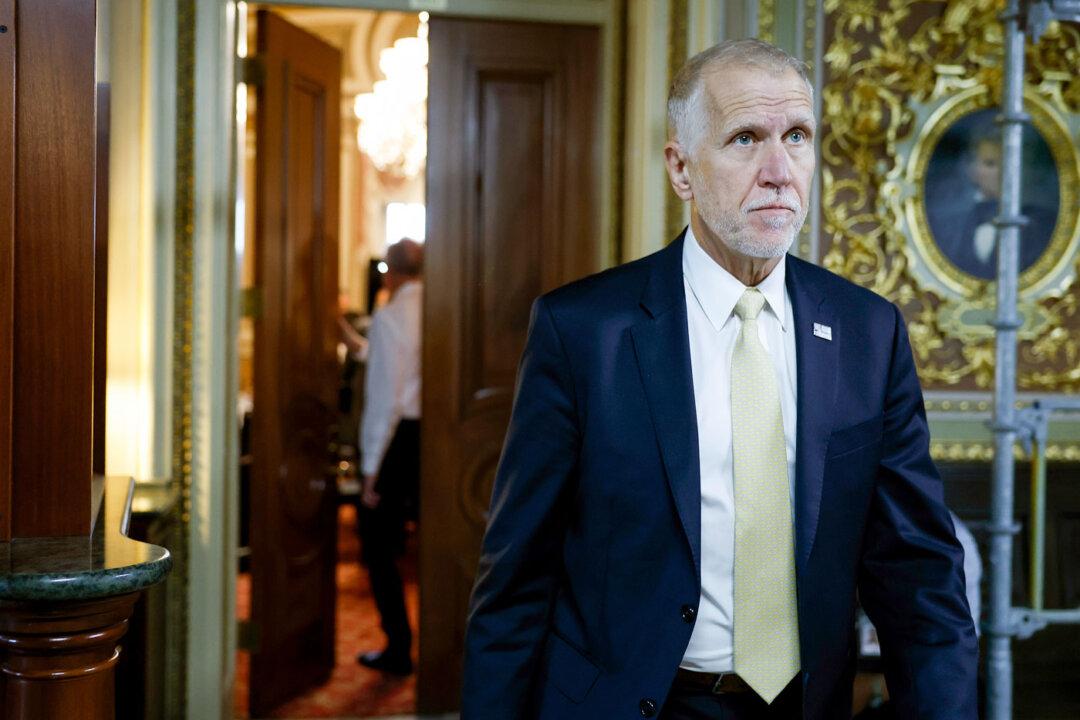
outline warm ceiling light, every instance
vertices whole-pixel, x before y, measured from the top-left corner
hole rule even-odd
[[[420,23],[416,37],[399,38],[393,45],[380,51],[379,67],[386,79],[375,82],[373,92],[357,95],[353,108],[360,121],[357,139],[361,150],[368,155],[379,170],[407,177],[415,177],[425,165],[427,135],[426,120],[428,37],[427,13],[420,13]]]

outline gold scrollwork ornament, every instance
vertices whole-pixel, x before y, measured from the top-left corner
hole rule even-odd
[[[923,382],[931,387],[946,388],[964,384],[985,390],[993,384],[993,336],[985,324],[993,299],[992,283],[964,274],[944,257],[931,238],[925,218],[925,192],[920,174],[942,134],[963,115],[999,105],[1002,82],[1002,29],[998,19],[1004,0],[824,0],[830,39],[823,51],[827,80],[822,93],[824,125],[821,143],[823,238],[829,248],[823,260],[827,267],[897,302],[904,310]],[[1021,276],[1021,310],[1027,319],[1020,347],[1022,389],[1080,392],[1080,333],[1068,328],[1080,328],[1080,283],[1075,283],[1078,234],[1077,192],[1080,95],[1080,31],[1073,27],[1053,25],[1038,44],[1027,48],[1026,101],[1035,128],[1050,147],[1058,177],[1059,209],[1056,226],[1045,252]]]

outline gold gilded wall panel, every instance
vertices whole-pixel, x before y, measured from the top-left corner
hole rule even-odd
[[[952,155],[938,150],[949,133],[968,127],[967,145],[974,148],[1000,103],[1003,56],[1001,14],[1004,0],[825,0],[823,115],[821,138],[822,255],[825,266],[895,301],[905,313],[923,386],[928,390],[987,391],[993,385],[994,335],[986,323],[993,314],[994,293],[991,275],[946,251],[945,233],[963,221],[950,219],[949,182],[932,183],[936,167],[975,167],[975,149]],[[1025,177],[1025,213],[1049,218],[1031,224],[1045,234],[1020,276],[1020,309],[1026,323],[1020,333],[1018,385],[1022,391],[1077,392],[1080,388],[1080,285],[1076,281],[1077,247],[1080,242],[1077,190],[1080,185],[1080,76],[1080,31],[1074,26],[1053,26],[1037,45],[1028,47],[1025,98],[1033,129],[1029,133],[1045,146],[1043,174],[1051,179],[1033,187]],[[1027,210],[1043,185],[1056,192],[1056,201]],[[970,244],[987,260],[987,245],[977,225]],[[988,204],[985,196],[975,189],[971,206]]]

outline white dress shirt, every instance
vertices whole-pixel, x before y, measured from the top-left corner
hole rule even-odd
[[[731,415],[731,359],[742,321],[732,311],[747,287],[716,263],[701,246],[688,227],[684,244],[683,265],[691,361],[699,444],[701,506],[701,596],[695,626],[681,664],[686,669],[712,673],[733,671],[734,484]],[[796,412],[796,353],[792,306],[785,286],[786,258],[782,258],[771,274],[756,286],[767,300],[757,322],[762,343],[772,360],[778,384],[786,445],[789,482],[794,487]]]
[[[421,414],[421,355],[422,284],[418,281],[409,281],[398,288],[388,303],[374,314],[368,337],[367,365],[364,388],[364,405],[360,430],[361,470],[365,476],[377,473],[399,423],[403,419],[419,419]]]
[[[991,220],[980,224],[974,230],[972,239],[975,253],[981,262],[988,262],[993,253],[996,243],[997,229]],[[981,192],[976,192],[973,197],[972,206],[985,201],[989,199]]]

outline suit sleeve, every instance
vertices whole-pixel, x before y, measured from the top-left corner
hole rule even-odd
[[[965,593],[962,550],[944,502],[943,486],[929,454],[929,434],[922,396],[903,319],[894,306],[895,325],[884,416],[883,454],[865,534],[859,582],[860,600],[879,633],[889,691],[899,717],[923,720],[974,720],[977,716],[977,640]]]
[[[574,392],[568,360],[549,309],[541,298],[534,303],[526,347],[521,362],[512,416],[494,484],[487,530],[483,542],[478,574],[471,601],[465,641],[462,720],[526,718],[562,564],[566,498],[573,485],[580,443]]]

